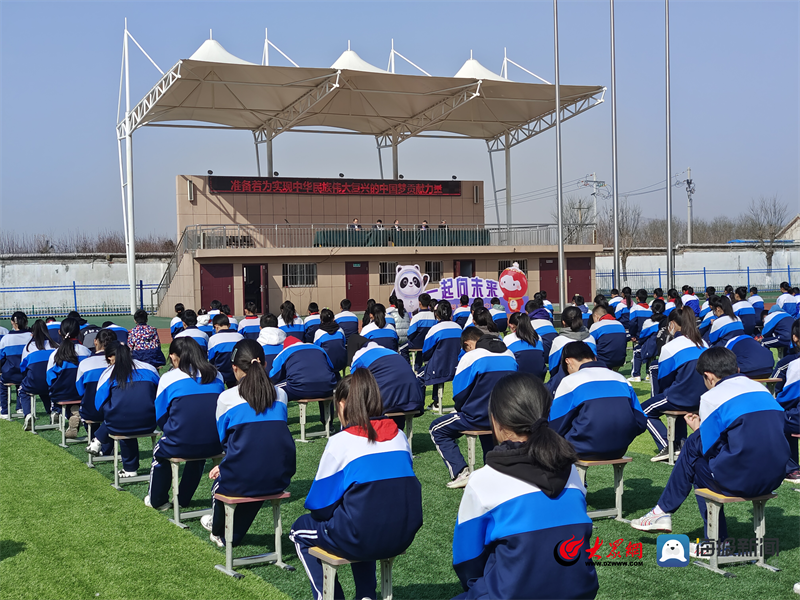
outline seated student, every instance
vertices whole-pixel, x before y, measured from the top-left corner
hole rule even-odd
[[[23,350],[31,339],[31,333],[28,329],[28,319],[25,313],[21,311],[17,311],[12,314],[11,319],[13,330],[4,335],[0,342],[0,382],[3,386],[11,384],[18,387],[23,382],[23,374],[20,369]],[[8,404],[8,395],[5,387],[0,387],[0,418],[10,420],[10,408]],[[17,401],[19,405],[19,395]]]
[[[585,489],[573,464],[577,459],[574,448],[548,426],[550,395],[540,381],[527,374],[519,373],[505,376],[492,391],[488,409],[494,437],[499,444],[486,455],[486,466],[472,473],[463,494],[453,536],[453,566],[465,592],[456,599],[490,598],[594,598],[598,590],[598,579],[593,561],[585,560],[592,534],[592,523],[586,512]],[[581,555],[575,564],[567,564],[555,554],[565,540],[574,540],[574,552]]]
[[[335,315],[334,319],[345,334],[346,341],[349,341],[351,335],[359,333],[359,322],[358,318],[354,313],[350,312],[351,304],[350,300],[345,298],[340,303],[341,312]]]
[[[222,314],[222,303],[218,300],[212,300],[210,304],[210,310],[203,314],[208,314],[210,320],[218,314]]]
[[[61,402],[81,400],[76,387],[77,368],[80,362],[91,354],[90,350],[79,342],[80,331],[77,319],[67,318],[62,321],[60,332],[62,340],[57,349],[49,356],[47,365],[46,376],[53,412],[61,413]],[[69,426],[65,434],[67,438],[76,439],[80,423],[80,417],[78,411],[73,412],[72,407],[68,405],[66,411]]]
[[[548,312],[550,316],[550,320],[552,323],[554,314],[552,302],[547,299],[547,290],[540,290],[539,294],[541,298],[543,306]]]
[[[546,362],[550,352],[553,340],[558,336],[558,333],[553,325],[550,315],[542,304],[541,298],[535,298],[526,303],[526,309],[531,320],[531,324],[542,342]]]
[[[664,311],[663,315],[668,316],[676,308],[682,308],[682,303],[680,297],[680,293],[676,289],[672,288],[667,291],[667,297]]]
[[[593,299],[594,307],[601,306],[608,308],[609,306],[608,301],[605,295],[601,294],[597,294]]]
[[[780,284],[780,289],[781,293],[776,300],[776,305],[778,306],[793,318],[797,318],[798,314],[798,305],[793,293],[792,286],[787,282],[785,281]]]
[[[755,308],[747,301],[747,288],[742,286],[735,289],[734,295],[733,312],[740,320],[743,326],[745,335],[752,336],[755,334],[756,320]]]
[[[768,348],[778,348],[779,357],[783,358],[786,354],[787,349],[792,349],[791,332],[793,321],[792,317],[787,313],[775,305],[768,311],[761,311],[763,325],[761,341],[762,345]]]
[[[0,342],[4,336],[9,333],[8,329],[7,329],[4,327],[0,326]]]
[[[223,312],[213,317],[213,325],[216,332],[209,341],[207,353],[209,361],[219,372],[227,387],[232,387],[236,385],[236,380],[232,370],[231,359],[231,353],[236,344],[243,339],[243,336],[237,332],[230,329],[228,318]]]
[[[503,338],[503,342],[514,355],[518,365],[519,372],[527,373],[543,381],[547,370],[543,343],[531,324],[530,319],[526,313],[512,313],[508,323],[512,332]]]
[[[437,322],[428,332],[424,340],[422,353],[425,365],[420,377],[424,386],[432,386],[431,401],[430,409],[437,408],[443,400],[444,388],[445,383],[453,380],[459,360],[459,356],[461,349],[461,328],[458,324],[451,321],[452,313],[452,307],[448,301],[438,303],[434,312]]]
[[[794,463],[798,463],[798,439],[792,436],[800,434],[800,361],[792,360],[786,364],[785,377],[785,383],[775,398],[784,410],[784,433],[790,448],[790,455]],[[800,343],[800,320],[797,320],[793,328],[793,335],[796,345]],[[800,472],[797,468],[785,478],[793,483],[800,483]]]
[[[580,309],[582,314],[582,318],[585,326],[589,327],[590,323],[591,313],[586,305],[585,300],[581,295],[575,294],[572,300],[574,306]]]
[[[463,328],[464,329],[473,325],[474,323],[474,316],[476,311],[481,310],[485,308],[483,298],[475,298],[470,306],[470,313],[465,324]]]
[[[608,303],[610,307],[615,308],[617,304],[623,300],[622,296],[620,294],[619,290],[615,288],[610,290],[610,298],[608,299]]]
[[[335,394],[336,409],[344,430],[330,438],[326,446],[304,506],[311,511],[297,519],[292,526],[290,538],[310,580],[313,599],[322,599],[323,571],[321,562],[309,554],[309,548],[318,547],[330,553],[350,560],[357,598],[376,599],[376,561],[400,555],[409,548],[423,522],[421,486],[414,473],[411,452],[405,435],[392,420],[380,417],[384,413],[379,387],[368,369],[359,369],[338,383]],[[345,598],[338,577],[333,583],[335,598]]]
[[[490,312],[499,332],[504,333],[508,327],[508,316],[505,310],[500,303],[499,299],[495,298],[492,298]]]
[[[792,331],[791,335],[793,352],[778,361],[771,375],[771,379],[780,379],[781,381],[776,383],[774,390],[777,395],[783,390],[786,380],[786,372],[790,364],[800,357],[800,324],[800,320],[795,320],[792,326]]]
[[[303,319],[298,316],[294,305],[291,301],[287,300],[281,306],[278,318],[278,327],[288,335],[296,338],[302,342],[304,335]]]
[[[598,362],[590,347],[583,342],[576,342],[566,345],[562,352],[562,365],[568,375],[563,378],[556,391],[550,412],[550,427],[571,443],[580,458],[588,460],[607,460],[621,458],[632,441],[646,430],[647,422],[636,393],[624,376],[608,369]]]
[[[698,325],[698,329],[702,336],[705,341],[708,342],[712,325],[716,319],[716,316],[713,310],[709,310]],[[709,306],[712,299],[715,301],[719,299],[719,297],[715,295],[709,298]]]
[[[197,313],[197,328],[202,332],[206,334],[209,339],[214,335],[215,331],[212,322],[213,317],[217,314],[221,314],[221,310],[216,311],[213,315],[203,309],[199,309]]]
[[[132,352],[133,359],[141,361],[149,364],[157,369],[165,365],[166,363],[161,347],[161,343],[159,338],[157,329],[147,325],[148,319],[148,313],[141,308],[134,313],[134,320],[137,324],[129,333],[127,339],[127,343]]]
[[[596,341],[583,324],[582,316],[579,309],[575,307],[566,307],[561,315],[562,329],[560,334],[553,340],[548,358],[548,367],[550,374],[550,378],[547,383],[548,389],[554,394],[562,378],[566,375],[561,365],[561,352],[566,345],[574,341],[583,341],[589,345],[596,356],[597,350]]]
[[[614,309],[601,305],[596,305],[592,312],[593,323],[588,331],[595,340],[597,351],[597,359],[600,363],[613,370],[617,370],[625,364],[627,355],[627,334],[623,325],[618,322],[610,311]]]
[[[183,303],[175,303],[174,309],[177,316],[173,317],[170,323],[170,332],[173,339],[179,332],[183,330],[184,326],[182,317],[185,310],[185,307]]]
[[[46,375],[49,356],[55,351],[56,347],[51,342],[46,324],[43,320],[37,319],[31,329],[31,338],[23,348],[21,358],[20,368],[23,378],[18,390],[19,403],[25,416],[23,429],[30,432],[32,423],[31,404],[31,399],[38,395],[42,400],[44,407],[45,414],[51,414],[51,405]]]
[[[462,347],[465,353],[459,362],[453,382],[453,397],[456,412],[436,418],[430,426],[431,437],[449,472],[451,480],[445,485],[449,488],[463,488],[467,483],[469,475],[468,467],[458,447],[458,440],[466,430],[488,430],[491,426],[488,415],[488,402],[491,391],[502,377],[519,370],[513,354],[496,335],[487,334],[476,327],[467,327],[461,334]],[[494,444],[490,435],[480,436],[484,457]]]
[[[265,354],[265,361],[267,374],[271,370],[272,364],[275,358],[284,348],[284,343],[287,337],[286,333],[277,326],[278,321],[277,317],[269,313],[261,315],[260,322],[261,329],[257,341],[261,346]]]
[[[163,433],[153,448],[153,459],[147,496],[143,499],[145,505],[160,510],[170,509],[168,498],[172,479],[169,458],[203,459],[222,454],[222,448],[216,426],[216,413],[218,397],[225,390],[222,376],[206,358],[199,346],[186,338],[178,338],[169,345],[169,357],[173,368],[160,378],[155,401],[155,412],[156,420]],[[201,480],[205,464],[205,460],[186,460],[180,482],[178,494],[180,507],[188,507]],[[222,318],[224,314],[215,317]]]
[[[100,330],[94,340],[95,351],[79,363],[76,376],[76,388],[81,398],[81,404],[78,412],[83,421],[91,421],[95,423],[92,428],[93,434],[89,444],[86,448],[87,452],[95,456],[109,456],[113,454],[113,443],[107,436],[103,436],[106,443],[94,442],[98,428],[102,427],[103,415],[97,410],[95,401],[97,388],[100,378],[105,370],[109,367],[105,354],[105,348],[113,342],[117,341],[114,333],[108,330]]]
[[[740,372],[745,376],[755,378],[768,377],[771,373],[774,366],[774,359],[771,350],[756,342],[752,337],[745,335],[741,321],[734,314],[730,300],[726,297],[718,298],[714,297],[711,302],[712,309],[716,317],[709,335],[710,346],[723,346],[733,351],[737,358]]]
[[[81,317],[78,311],[71,311],[67,314],[67,318],[75,319],[78,323],[80,332],[79,337],[79,342],[82,344],[87,345],[85,337],[90,334],[94,334],[102,328],[98,326],[90,323],[85,319]],[[87,347],[90,347],[94,340],[90,340]]]
[[[657,359],[663,345],[668,341],[669,335],[666,329],[668,321],[668,317],[664,314],[665,306],[663,299],[657,299],[652,302],[651,308],[652,314],[650,318],[645,321],[639,334],[639,341],[641,345],[641,350],[639,356],[640,363],[645,364],[645,372],[649,375],[650,365]]]
[[[134,435],[152,433],[156,427],[155,401],[159,378],[157,370],[149,364],[133,360],[129,348],[112,340],[105,348],[104,353],[111,367],[102,373],[95,394],[95,407],[103,418],[103,425],[99,427],[91,444],[93,451],[110,442],[110,435]],[[120,478],[135,477],[139,466],[139,451],[138,438],[119,441],[123,465],[123,469],[119,473]]]
[[[620,301],[613,305],[615,318],[623,325],[627,332],[629,328],[630,318],[630,310],[633,305],[633,301],[630,294],[630,288],[623,288]]]
[[[196,341],[204,350],[207,350],[209,336],[197,327],[197,315],[194,310],[185,310],[182,316],[184,329],[174,336],[174,340],[181,337],[190,337]]]
[[[259,336],[261,328],[259,316],[257,314],[257,307],[255,302],[250,301],[245,304],[244,311],[244,318],[239,322],[237,330],[245,339],[251,339],[256,340]]]
[[[425,388],[407,361],[401,356],[373,342],[362,339],[362,345],[354,354],[351,367],[351,373],[355,373],[359,369],[367,369],[371,372],[379,387],[383,404],[383,413],[410,412],[422,413],[424,409]],[[392,417],[398,427],[403,429],[405,425],[405,417]]]
[[[219,394],[216,406],[216,429],[226,457],[210,471],[209,478],[213,480],[212,494],[245,497],[273,495],[283,493],[296,471],[296,449],[287,424],[287,397],[284,391],[273,386],[266,375],[263,350],[255,340],[243,339],[234,347],[231,358],[237,385]],[[232,545],[240,544],[264,502],[250,502],[238,505],[235,512]],[[214,499],[212,503],[212,514],[201,517],[201,525],[210,532],[210,539],[220,547],[224,547],[225,515],[224,504]]]
[[[700,310],[699,317],[701,320],[705,318],[708,313],[712,311],[710,303],[710,299],[712,296],[716,296],[716,288],[713,286],[708,286],[705,290],[705,301],[702,305]]]
[[[652,306],[652,302],[658,299],[665,301],[663,288],[658,287],[654,289],[653,294],[653,299],[650,303],[651,307]]]
[[[674,338],[663,346],[659,355],[658,364],[651,367],[650,372],[653,396],[641,404],[643,411],[648,418],[648,428],[657,446],[657,454],[650,460],[654,462],[668,460],[667,430],[660,418],[666,410],[696,410],[705,387],[702,378],[695,368],[699,357],[708,348],[697,329],[695,313],[689,308],[674,309],[668,318],[667,331]],[[687,435],[685,423],[679,420],[675,426],[676,448],[680,448]]]
[[[682,287],[683,295],[681,299],[683,306],[692,310],[697,318],[700,314],[700,302],[696,295],[695,296],[693,286],[685,285]]]
[[[633,356],[631,377],[628,380],[632,382],[641,382],[641,370],[642,364],[641,353],[646,337],[653,334],[657,331],[652,322],[647,326],[651,329],[645,334],[645,339],[640,339],[644,324],[652,318],[652,311],[647,301],[647,291],[644,289],[639,289],[636,293],[637,302],[630,308],[629,319],[629,328],[628,328],[633,346]]]
[[[128,340],[128,331],[123,327],[119,326],[115,324],[111,321],[105,321],[102,325],[102,329],[108,329],[114,332],[116,337],[119,342],[123,344],[127,344]]]
[[[762,325],[763,321],[761,316],[764,309],[764,301],[762,297],[758,295],[758,290],[756,286],[751,286],[749,292],[750,290],[750,297],[746,299],[753,306],[755,313],[758,327]]]
[[[370,323],[361,329],[361,336],[366,338],[396,352],[399,350],[399,338],[393,326],[386,323],[386,310],[384,305],[380,304],[374,304],[370,314]]]
[[[393,323],[398,336],[399,353],[409,362],[408,345],[408,330],[410,326],[411,316],[409,312],[405,309],[404,301],[393,294],[390,297],[390,305],[387,310],[387,323]]]
[[[453,314],[453,321],[463,328],[470,314],[469,297],[466,295],[462,295],[460,298],[460,303],[459,307],[454,310]]]
[[[313,343],[323,349],[328,356],[333,366],[334,370],[337,374],[345,370],[347,366],[347,358],[346,339],[343,331],[335,321],[333,312],[329,309],[325,308],[320,312],[320,323],[315,332]]]
[[[319,328],[320,322],[320,313],[318,305],[315,301],[308,304],[308,316],[303,321],[303,338],[301,341],[308,343],[314,343],[314,337],[316,332]]]
[[[56,318],[51,316],[46,318],[46,322],[48,331],[51,341],[55,344],[59,344],[61,340],[59,335],[60,323]],[[5,331],[7,334],[8,332],[6,329]]]
[[[425,338],[428,332],[436,323],[435,315],[429,309],[429,304],[431,300],[430,295],[426,293],[422,293],[418,300],[420,308],[418,312],[412,317],[407,336],[409,350],[422,350]],[[418,373],[421,371],[423,362],[421,352],[417,352],[415,357],[414,370]]]
[[[373,307],[375,306],[376,302],[372,297],[367,301],[365,310],[362,316],[361,323],[359,330],[360,333],[371,321],[371,316]]]
[[[229,323],[229,329],[232,331],[238,331],[238,323],[237,319],[233,316],[232,311],[228,305],[223,305],[221,310],[221,314],[223,314],[228,317]],[[213,317],[212,319],[212,325],[213,323]]]
[[[752,497],[769,494],[779,486],[785,475],[797,467],[790,458],[789,446],[784,435],[784,415],[780,405],[762,385],[739,374],[735,354],[722,347],[716,347],[705,351],[699,358],[696,366],[708,391],[701,396],[699,411],[685,416],[685,420],[695,431],[686,441],[657,505],[643,517],[631,521],[631,527],[643,531],[672,531],[672,516],[694,488],[707,488],[727,496]],[[724,510],[720,510],[719,542],[728,538]],[[706,501],[698,495],[697,501],[704,524],[705,537],[707,538]]]

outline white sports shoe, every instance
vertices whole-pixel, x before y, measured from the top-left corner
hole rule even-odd
[[[468,469],[465,468],[459,473],[455,479],[446,483],[446,487],[452,489],[463,488],[467,485],[470,473]]]
[[[211,535],[210,533],[210,540],[215,543],[218,547],[223,548],[226,546],[221,537],[217,536],[216,536],[212,533]]]
[[[50,424],[53,425],[58,425],[60,422],[60,414],[51,412],[50,415]]]
[[[0,413],[0,419],[11,421],[11,416],[7,413]]]
[[[641,518],[632,520],[630,523],[633,528],[642,531],[660,531],[671,532],[672,530],[671,514],[663,513],[661,515],[657,515],[651,510]]]
[[[25,416],[23,428],[24,431],[31,431],[32,427],[32,423],[33,419],[31,414],[29,414]]]
[[[210,532],[212,531],[213,515],[203,515],[200,520],[201,525]]]
[[[172,508],[172,504],[168,502],[158,507],[153,507],[150,500],[150,495],[145,495],[144,502],[145,506],[152,508],[155,508],[160,511],[164,511],[168,510]]]
[[[91,454],[94,456],[103,456],[102,449],[102,445],[100,441],[95,437],[86,448],[87,453]]]
[[[632,382],[639,383],[642,381],[641,376],[632,376],[627,379],[627,381]]]
[[[130,478],[135,477],[139,474],[138,473],[137,471],[132,471],[120,470],[119,473],[119,477],[122,478]]]

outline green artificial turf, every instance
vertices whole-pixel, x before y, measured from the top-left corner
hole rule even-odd
[[[310,598],[310,586],[288,536],[293,521],[306,512],[303,505],[325,446],[324,438],[297,446],[297,472],[288,490],[293,496],[282,505],[284,561],[298,569],[289,573],[271,565],[239,569],[247,575],[242,582],[233,582],[213,570],[213,564],[224,560],[223,551],[212,544],[198,520],[188,521],[189,529],[183,532],[167,521],[170,515],[143,507],[146,483],[126,485],[123,493],[112,490],[112,464],[102,462],[91,472],[82,463],[87,458],[81,443],[59,449],[60,433],[46,430],[36,439],[21,432],[21,421],[2,424],[3,522],[3,556],[20,552],[0,565],[1,597],[91,597],[91,592],[102,591],[102,597],[184,597],[246,598],[251,596],[257,582],[260,597],[272,597],[276,589],[295,599]],[[779,538],[780,554],[766,561],[783,570],[775,574],[753,565],[725,566],[736,578],[729,579],[693,565],[685,568],[663,568],[656,566],[656,533],[644,533],[610,519],[595,521],[593,538],[603,539],[602,556],[608,555],[610,542],[623,538],[622,553],[629,542],[643,544],[643,567],[598,566],[599,598],[675,598],[730,599],[793,598],[792,587],[800,578],[800,495],[786,482],[778,489],[778,497],[767,504],[767,536]],[[428,412],[414,421],[414,467],[423,489],[424,525],[406,554],[396,559],[393,573],[395,599],[445,599],[462,591],[452,568],[452,534],[462,491],[445,489],[448,473],[427,432],[435,415]],[[633,441],[628,453],[634,460],[625,468],[624,518],[637,518],[655,505],[672,469],[667,463],[650,463],[655,447],[648,432]],[[262,509],[235,557],[273,550],[273,523],[270,509]],[[614,506],[611,466],[589,469],[589,510]],[[693,494],[673,517],[673,532],[687,534],[691,540],[702,536],[702,522]],[[737,504],[726,509],[730,535],[736,539],[753,537],[751,505]],[[194,498],[192,510],[210,506],[211,480],[204,478]],[[97,535],[105,543],[97,561],[103,563],[105,577],[96,577],[89,554],[95,552]],[[147,438],[140,440],[141,474],[150,466],[151,442]],[[339,572],[347,598],[355,595],[350,570],[345,566]],[[299,438],[298,407],[292,403],[289,408],[289,428]],[[101,587],[118,583],[121,569],[133,580],[123,589]],[[634,384],[641,401],[649,398],[649,383]],[[320,429],[316,409],[311,407],[309,421],[312,432]],[[445,388],[445,409],[452,406],[450,383]],[[193,556],[189,564],[176,566],[177,556]],[[41,526],[41,532],[21,528],[30,521]],[[24,587],[29,580],[34,587],[29,593]],[[53,489],[65,489],[56,499]],[[466,456],[466,442],[461,440],[462,453]],[[19,488],[17,480],[28,482]]]

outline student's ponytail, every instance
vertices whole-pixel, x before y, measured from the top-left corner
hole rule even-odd
[[[284,326],[291,326],[294,322],[296,315],[296,310],[294,304],[290,301],[287,300],[281,305],[280,310],[281,316],[284,322]]]
[[[406,312],[403,299],[397,298],[394,302],[394,304],[397,310],[398,314],[401,318],[405,318]]]
[[[185,373],[190,377],[194,379],[200,378],[200,383],[204,385],[212,383],[216,380],[218,371],[208,360],[206,354],[196,341],[190,337],[185,336],[173,339],[169,348],[168,354],[177,356],[179,360],[179,365],[178,369]]]
[[[518,338],[526,342],[532,346],[536,346],[539,340],[539,337],[532,325],[529,315],[525,313],[518,313],[514,312],[509,318],[509,324],[516,326],[516,334]]]
[[[52,346],[52,341],[49,336],[49,332],[45,321],[41,319],[37,319],[34,323],[31,329],[31,340],[27,343],[26,348],[30,349],[31,344],[34,344],[38,350],[44,350],[49,342]]]
[[[527,439],[525,445],[528,456],[533,464],[549,472],[558,472],[568,468],[578,460],[575,450],[571,444],[549,427],[549,414],[552,401],[550,394],[540,380],[526,373],[517,372],[506,376],[497,383],[492,391],[489,403],[489,413],[497,425]]]
[[[243,339],[236,343],[231,354],[231,363],[246,374],[238,383],[238,390],[241,397],[252,407],[256,414],[260,414],[272,407],[277,397],[277,392],[268,377],[265,369],[266,363],[264,351],[260,344],[255,340],[249,339]]]
[[[375,303],[372,309],[372,315],[374,322],[378,328],[383,329],[386,325],[386,310],[384,305]]]
[[[129,347],[115,340],[106,345],[104,349],[104,353],[107,360],[114,356],[113,371],[111,377],[116,383],[119,388],[125,388],[131,380],[135,368]]]
[[[362,327],[367,326],[370,322],[370,317],[372,314],[372,310],[376,303],[374,299],[370,298],[367,302],[366,308],[364,314],[362,318]]]
[[[673,302],[676,308],[682,308],[683,304],[680,293],[674,287],[668,290],[667,296],[669,301]]]
[[[561,315],[561,320],[564,327],[569,329],[574,332],[580,331],[583,326],[583,322],[582,313],[578,307],[571,306],[564,309]]]
[[[62,341],[54,355],[54,361],[57,366],[61,367],[65,361],[76,365],[80,362],[74,346],[77,341],[80,331],[78,320],[73,318],[67,317],[61,323],[59,332]]]
[[[725,316],[727,316],[733,320],[740,320],[734,313],[730,299],[725,296],[720,297],[716,296],[712,296],[709,300],[709,304],[713,310],[718,308],[722,310]]]
[[[452,308],[451,304],[447,301],[443,301],[436,305],[435,313],[435,317],[441,322],[451,321],[452,317]]]
[[[670,312],[668,319],[670,323],[675,322],[680,329],[681,334],[688,339],[698,347],[703,347],[703,341],[702,336],[697,326],[696,317],[691,308],[677,308]]]
[[[342,417],[346,427],[354,426],[363,429],[367,434],[369,442],[376,442],[377,434],[371,423],[371,418],[380,417],[383,413],[383,405],[379,387],[372,373],[367,369],[358,369],[341,380],[334,391],[334,402],[337,407],[340,401],[345,401]]]

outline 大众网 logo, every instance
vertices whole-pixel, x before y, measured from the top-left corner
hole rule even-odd
[[[584,539],[582,538],[576,540],[574,534],[570,539],[559,542],[554,548],[554,556],[557,562],[563,566],[570,566],[577,563],[581,556],[580,549],[584,542]]]

